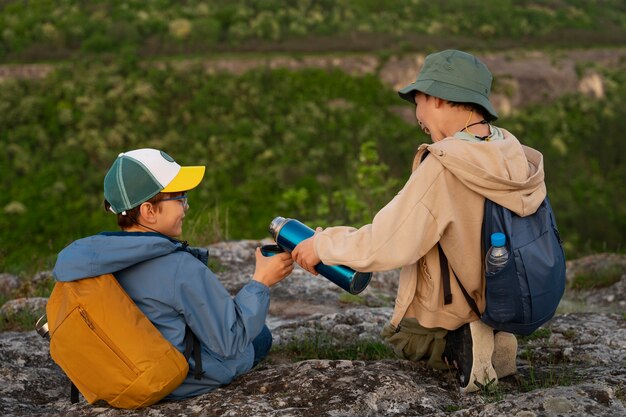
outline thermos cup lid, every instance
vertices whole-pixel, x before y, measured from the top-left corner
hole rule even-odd
[[[261,246],[261,251],[263,255],[267,257],[275,255],[275,254],[284,252],[284,249],[279,246],[274,244],[275,245],[269,244],[271,245],[265,245]]]
[[[280,231],[280,230],[287,220],[284,217],[278,216],[274,218],[270,224],[269,228],[269,232],[275,240],[278,235]]]

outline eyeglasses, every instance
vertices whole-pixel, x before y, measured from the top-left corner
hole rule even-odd
[[[190,208],[189,207],[188,202],[188,196],[185,194],[180,196],[164,199],[160,202],[176,200],[181,202],[182,206],[186,209]]]

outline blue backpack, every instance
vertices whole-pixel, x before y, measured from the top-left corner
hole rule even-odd
[[[565,256],[553,212],[547,196],[535,213],[525,217],[521,217],[486,198],[482,231],[483,258],[490,245],[490,237],[492,233],[501,232],[506,235],[509,258],[505,266],[500,270],[486,276],[486,309],[481,315],[476,303],[467,292],[454,272],[453,273],[470,307],[483,322],[497,330],[504,331],[520,335],[528,335],[553,317],[564,292],[566,279],[565,272]],[[444,304],[449,304],[453,301],[450,289],[450,277],[447,258],[439,245],[439,249],[444,291]]]

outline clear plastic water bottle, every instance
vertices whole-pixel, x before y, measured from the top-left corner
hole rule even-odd
[[[509,253],[506,246],[506,236],[500,232],[496,232],[491,235],[491,246],[486,255],[485,263],[486,273],[491,274],[496,273],[504,267],[509,257]]]

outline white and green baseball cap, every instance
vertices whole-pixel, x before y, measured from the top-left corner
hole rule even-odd
[[[110,210],[117,214],[135,207],[148,200],[160,192],[181,192],[193,189],[201,182],[205,172],[205,166],[181,166],[170,156],[166,153],[156,149],[144,148],[118,154],[117,158],[107,173],[104,180],[104,196],[111,206]]]

